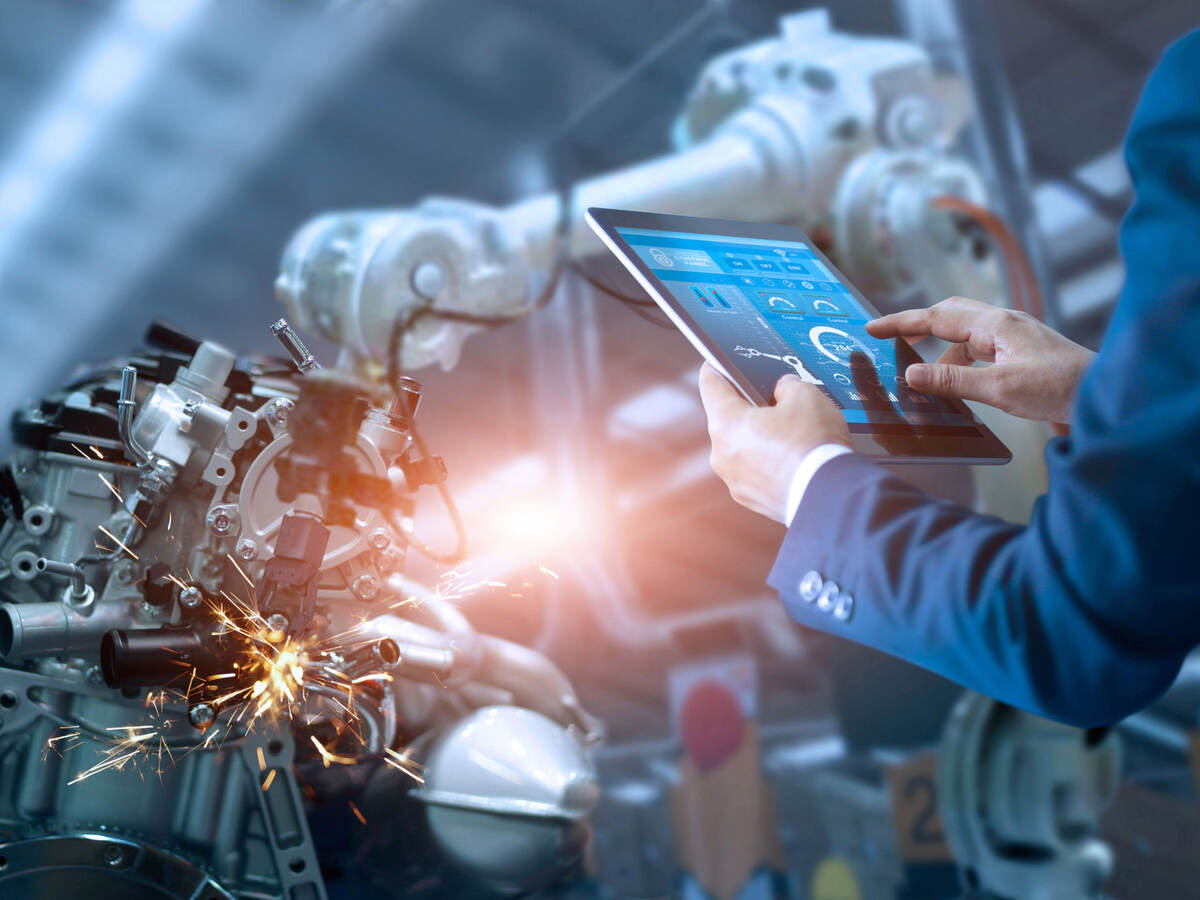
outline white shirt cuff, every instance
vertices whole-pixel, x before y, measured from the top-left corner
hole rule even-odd
[[[792,478],[787,497],[785,525],[790,526],[798,510],[808,486],[818,469],[828,461],[844,454],[851,453],[851,449],[843,444],[827,443],[814,448],[807,453],[797,468]]]

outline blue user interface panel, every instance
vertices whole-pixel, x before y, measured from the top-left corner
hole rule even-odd
[[[870,337],[864,327],[871,317],[856,298],[806,244],[620,227],[616,231],[683,307],[764,397],[772,397],[776,381],[789,372],[821,388],[842,411],[852,431],[888,430],[886,426],[920,426],[924,432],[974,427],[970,418],[944,400],[909,388],[897,363],[895,343]]]

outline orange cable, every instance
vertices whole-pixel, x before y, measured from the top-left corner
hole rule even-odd
[[[933,207],[961,213],[975,222],[992,238],[1000,252],[1010,287],[1014,307],[1026,311],[1039,320],[1043,319],[1044,312],[1042,299],[1027,256],[1016,236],[1004,220],[988,209],[952,195],[941,195],[931,200]]]
[[[1000,251],[1012,295],[1014,307],[1025,310],[1039,320],[1043,319],[1043,302],[1027,256],[1015,235],[1004,220],[987,209],[952,195],[941,195],[931,200],[933,207],[954,211],[966,216],[978,224],[995,242]],[[1051,428],[1057,435],[1069,435],[1071,426],[1061,423],[1050,423]]]

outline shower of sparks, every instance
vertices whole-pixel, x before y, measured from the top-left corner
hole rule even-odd
[[[45,751],[63,755],[89,742],[100,745],[100,760],[74,775],[72,785],[106,771],[147,768],[160,777],[165,767],[196,749],[212,749],[266,725],[287,727],[301,711],[313,688],[332,710],[339,735],[349,734],[365,746],[358,720],[356,693],[393,680],[389,672],[362,672],[363,663],[346,654],[369,654],[373,642],[354,629],[321,641],[313,636],[300,641],[274,632],[254,606],[225,591],[221,601],[208,602],[213,619],[212,640],[232,646],[229,671],[205,675],[182,662],[178,682],[147,695],[142,723],[111,727],[101,732],[76,725],[60,727],[48,740]],[[212,706],[215,721],[202,739],[187,721],[185,708],[201,703]],[[325,766],[356,764],[359,757],[334,750],[312,737],[312,743]],[[257,753],[258,769],[267,773],[261,789],[267,790],[275,776],[260,748]],[[352,675],[340,670],[349,665]]]
[[[61,757],[87,743],[97,742],[101,747],[99,760],[92,765],[79,771],[67,784],[71,786],[108,770],[122,771],[128,768],[136,768],[142,776],[147,767],[160,777],[165,765],[171,764],[176,760],[168,737],[180,721],[166,714],[167,692],[149,692],[145,700],[146,720],[139,724],[114,726],[98,731],[85,731],[81,725],[60,726],[48,739],[43,755],[53,752]],[[216,735],[210,734],[205,743]]]
[[[104,477],[102,473],[97,473],[98,477],[113,494],[119,502],[123,502],[123,499],[119,491],[114,484]]]
[[[241,576],[253,591],[253,582],[241,567],[233,556],[229,554],[226,554],[226,558],[230,561]]]
[[[98,525],[98,530],[102,532],[117,544],[119,548],[124,551],[135,560],[139,559],[138,555],[133,551],[114,534],[102,525]]]
[[[201,673],[181,660],[178,682],[148,693],[141,722],[100,730],[64,724],[48,739],[44,752],[63,756],[88,744],[100,746],[100,759],[77,773],[69,783],[76,784],[101,773],[136,768],[144,778],[146,770],[161,777],[165,768],[194,751],[215,749],[264,727],[290,728],[312,695],[318,695],[337,730],[338,737],[325,744],[313,734],[307,737],[325,767],[356,764],[360,757],[345,753],[343,740],[350,736],[365,746],[358,709],[363,691],[372,696],[397,677],[381,668],[372,669],[372,650],[379,636],[364,628],[367,617],[342,632],[323,637],[312,635],[299,639],[274,632],[257,608],[251,579],[233,555],[227,557],[251,589],[249,602],[228,591],[206,601],[212,620],[211,642],[230,646],[229,670],[213,674]],[[469,565],[447,571],[432,593],[439,602],[455,602],[479,587],[508,587],[506,582],[484,578],[463,586],[471,576]],[[411,757],[411,749],[384,748],[383,762],[423,785],[423,767]],[[201,736],[187,720],[187,708],[203,702],[213,708],[213,723]],[[256,757],[264,792],[271,786],[276,775],[259,748]],[[390,609],[421,605],[421,599],[412,595],[390,602]],[[138,556],[107,528],[99,529],[135,560]],[[181,589],[194,579],[185,569],[187,580],[169,576]],[[558,581],[559,575],[542,565],[537,566],[544,575]],[[521,588],[534,586],[522,581]]]
[[[400,753],[388,747],[385,751],[384,762],[409,776],[419,784],[424,784],[424,779],[422,774],[424,767],[410,758],[410,748]]]
[[[331,752],[321,743],[315,735],[311,735],[310,738],[312,743],[317,750],[326,768],[328,768],[335,763],[348,765],[353,764],[357,761],[355,758],[338,755]]]

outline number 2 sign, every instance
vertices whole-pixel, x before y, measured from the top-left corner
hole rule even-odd
[[[946,842],[937,804],[936,759],[934,753],[926,753],[888,767],[887,774],[900,857],[907,862],[929,862],[952,860],[951,850]]]

